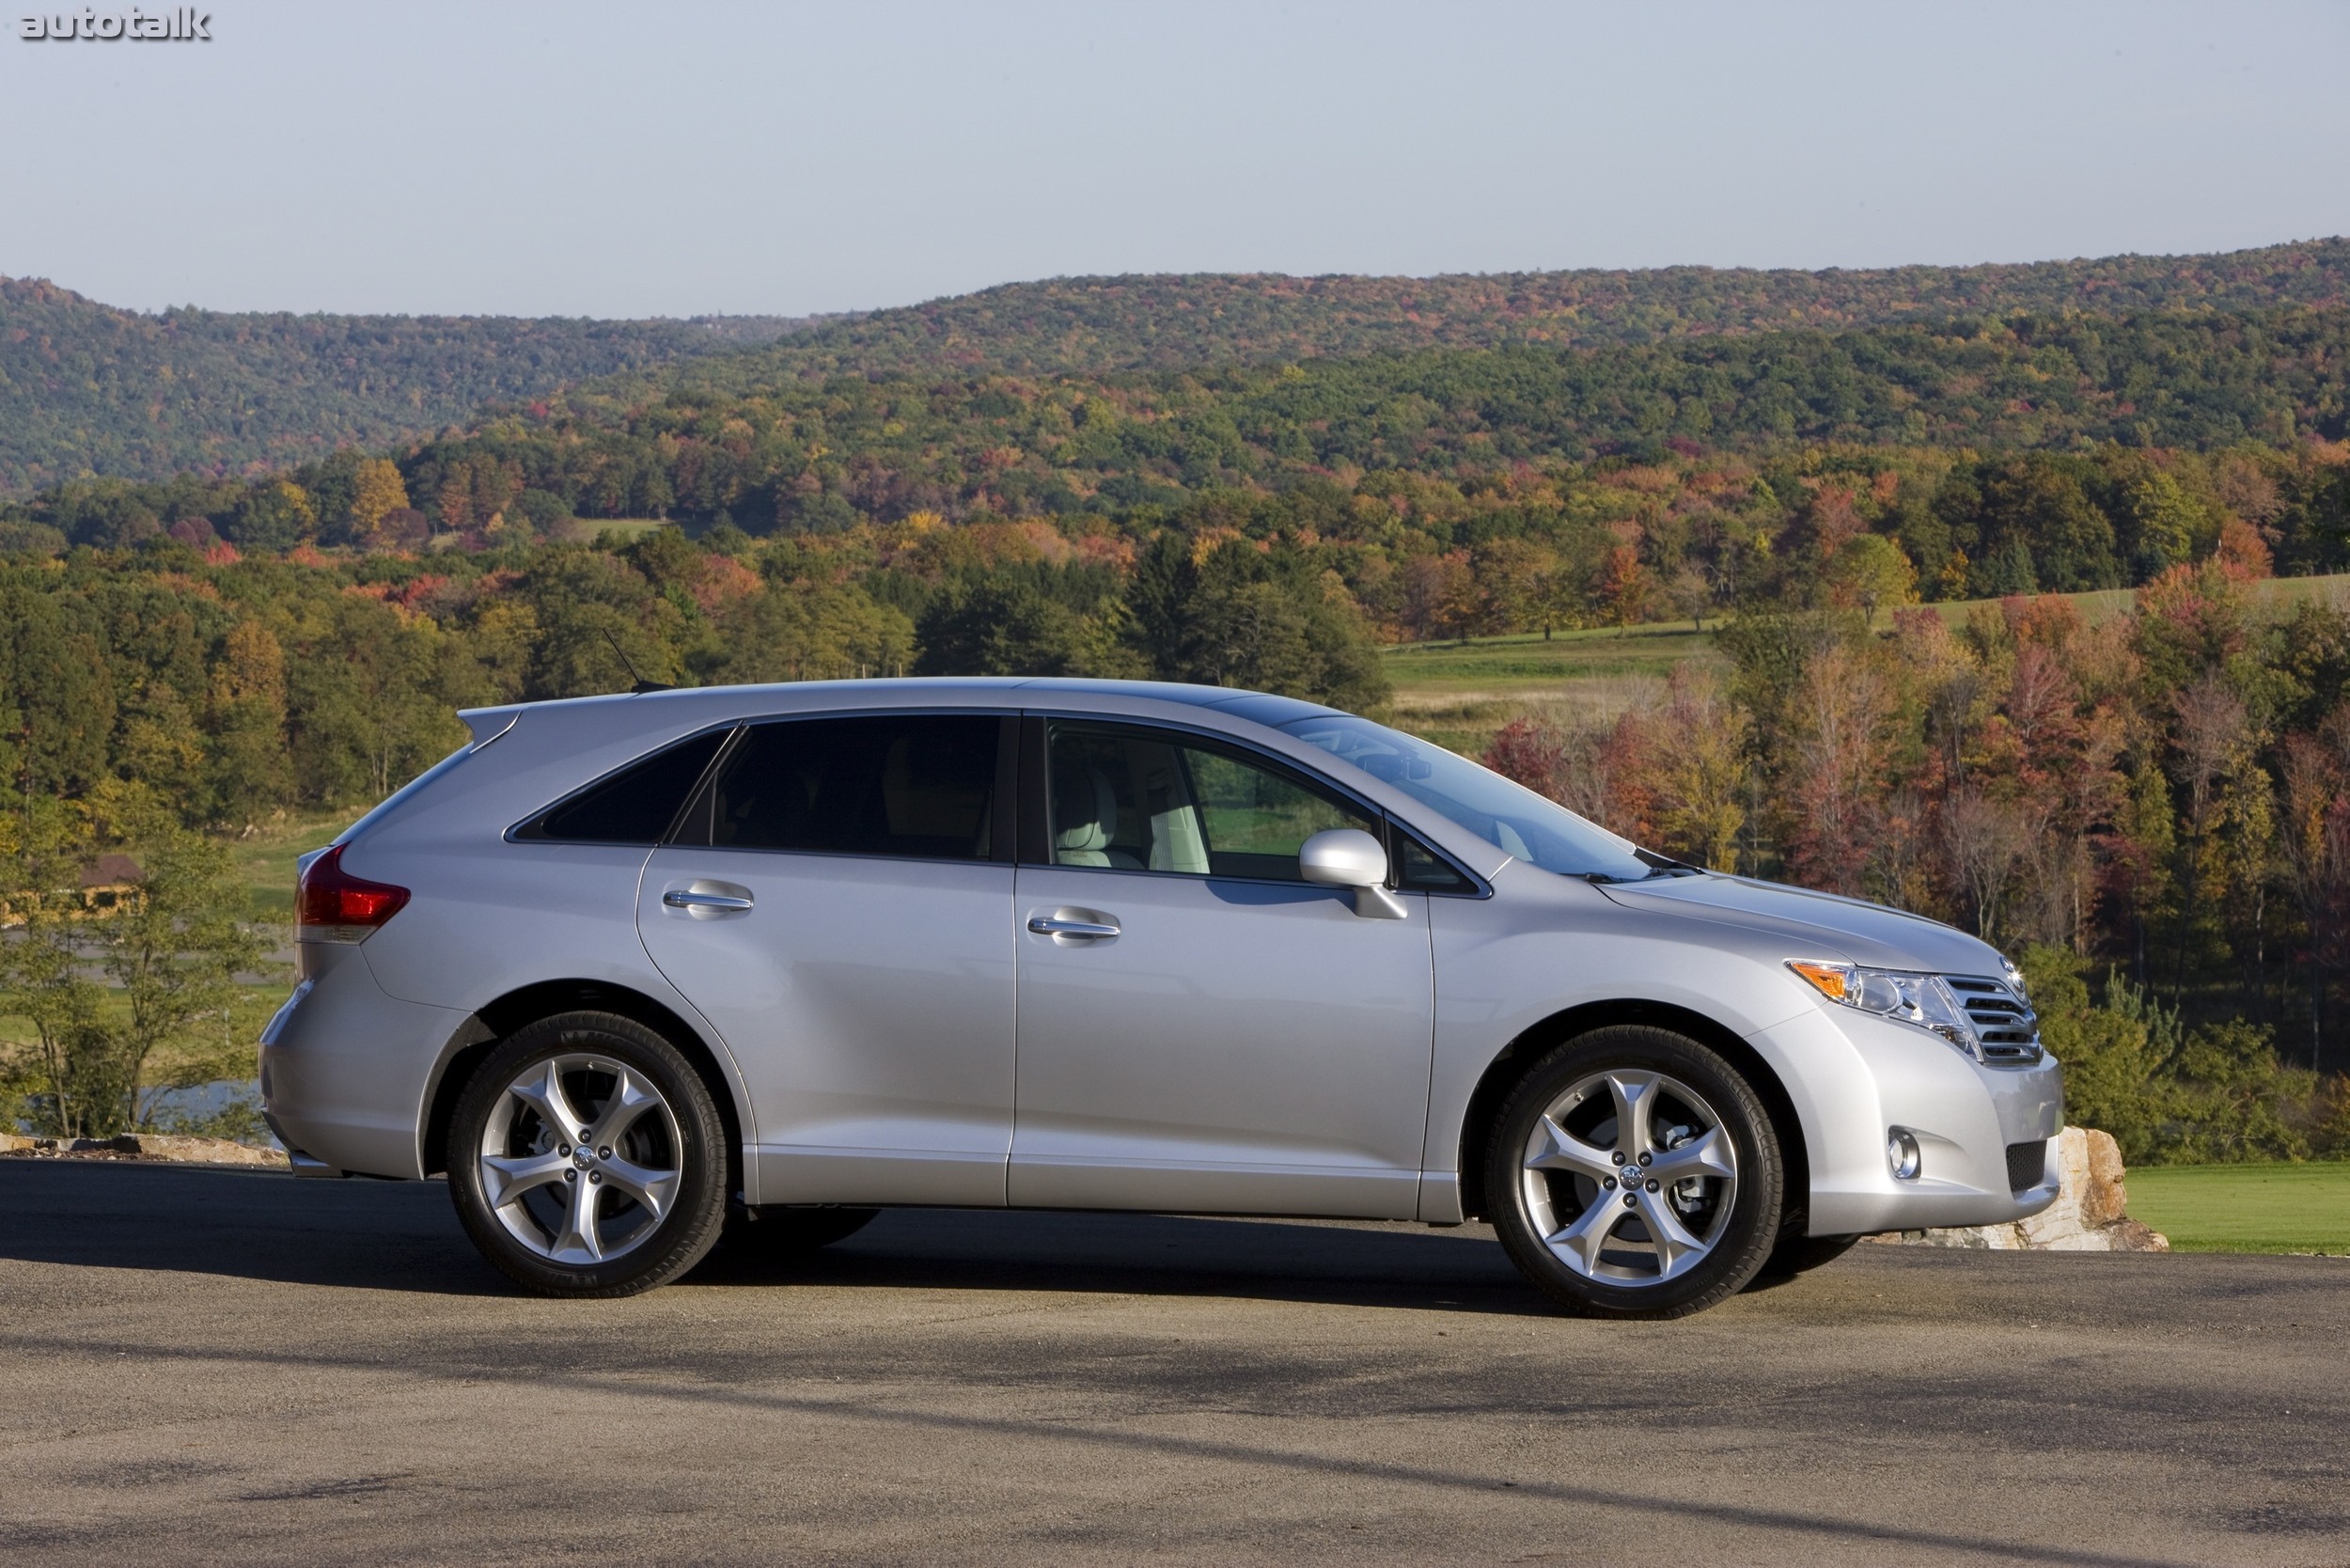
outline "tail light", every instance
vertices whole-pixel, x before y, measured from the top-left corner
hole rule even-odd
[[[311,861],[301,876],[297,899],[299,940],[312,942],[359,943],[399,912],[410,899],[409,889],[357,877],[342,870],[340,860],[345,845],[333,846]]]

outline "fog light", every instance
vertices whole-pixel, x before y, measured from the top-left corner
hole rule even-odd
[[[1920,1174],[1921,1157],[1919,1142],[1912,1133],[1901,1127],[1888,1129],[1887,1154],[1893,1175],[1900,1180],[1914,1180]]]

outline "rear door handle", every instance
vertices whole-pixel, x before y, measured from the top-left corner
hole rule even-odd
[[[688,889],[669,889],[663,894],[663,902],[669,907],[688,910],[697,908],[728,911],[745,911],[754,908],[753,898],[704,892]]]
[[[1061,918],[1054,917],[1037,916],[1028,920],[1027,929],[1036,934],[1087,938],[1108,938],[1120,936],[1122,929],[1119,924]]]

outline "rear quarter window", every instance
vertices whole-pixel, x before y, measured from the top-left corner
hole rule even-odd
[[[666,837],[692,792],[731,731],[722,729],[693,736],[632,764],[548,808],[515,831],[514,838],[524,840],[653,845]]]

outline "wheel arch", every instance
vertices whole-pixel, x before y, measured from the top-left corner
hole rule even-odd
[[[1472,1218],[1489,1215],[1483,1183],[1493,1121],[1508,1095],[1550,1049],[1595,1030],[1621,1025],[1644,1025],[1680,1032],[1716,1051],[1744,1075],[1764,1105],[1779,1143],[1786,1168],[1785,1212],[1799,1229],[1810,1193],[1810,1161],[1802,1125],[1780,1076],[1762,1056],[1731,1029],[1702,1013],[1670,1004],[1637,998],[1619,998],[1581,1004],[1546,1017],[1516,1036],[1489,1063],[1470,1096],[1461,1127],[1458,1171],[1463,1213]]]
[[[428,1110],[422,1130],[422,1169],[427,1176],[447,1169],[447,1132],[463,1088],[482,1060],[502,1042],[533,1022],[566,1011],[595,1011],[625,1016],[661,1034],[689,1059],[713,1093],[728,1134],[728,1192],[744,1189],[744,1120],[734,1083],[702,1033],[671,1007],[639,990],[607,981],[566,979],[540,981],[509,992],[474,1011],[452,1037],[427,1094]]]

